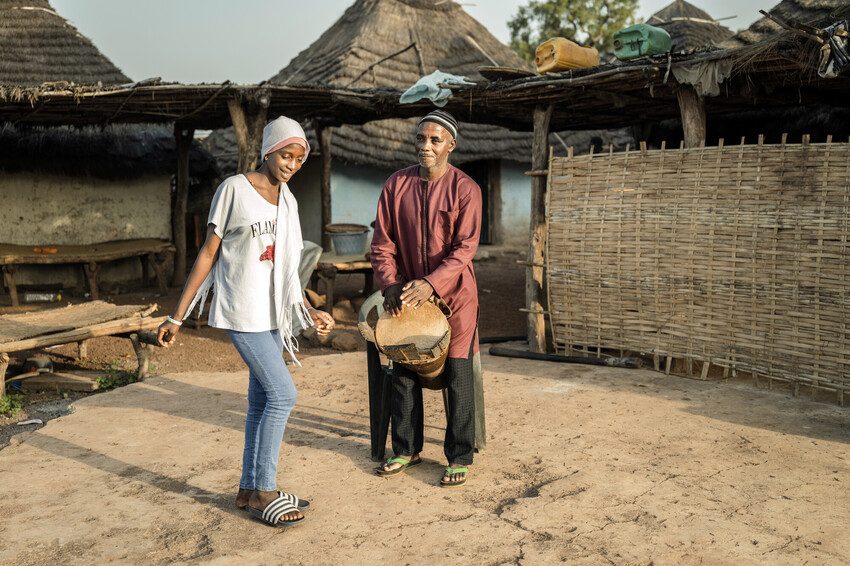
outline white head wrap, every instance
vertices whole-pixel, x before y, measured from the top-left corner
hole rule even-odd
[[[305,150],[305,154],[302,162],[306,160],[310,151],[310,147],[305,134],[300,124],[295,120],[282,116],[268,123],[264,128],[261,155],[263,159],[269,154],[293,143],[297,143],[303,146]]]

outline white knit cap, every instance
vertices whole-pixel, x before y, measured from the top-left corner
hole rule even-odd
[[[271,121],[264,127],[263,134],[261,157],[264,159],[267,155],[284,147],[293,143],[297,143],[303,146],[305,150],[303,161],[306,161],[310,151],[310,147],[303,129],[297,121],[284,116],[281,116],[276,119]]]

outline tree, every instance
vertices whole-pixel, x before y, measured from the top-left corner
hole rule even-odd
[[[533,61],[536,47],[542,42],[555,37],[563,37],[583,45],[596,47],[602,53],[613,51],[613,33],[634,23],[638,0],[530,0],[526,6],[522,6],[508,23],[511,34],[511,47],[521,56],[529,61]]]

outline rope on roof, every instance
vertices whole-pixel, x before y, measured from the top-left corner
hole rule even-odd
[[[14,6],[10,8],[13,10],[21,9],[19,10],[26,10],[41,11],[58,17],[62,17],[58,13],[54,11],[47,8],[35,6]]]
[[[709,19],[688,17],[672,17],[666,20],[662,19],[655,15],[652,15],[649,21],[656,20],[660,23],[670,23],[676,21],[685,21],[718,25],[722,25],[718,21]]]

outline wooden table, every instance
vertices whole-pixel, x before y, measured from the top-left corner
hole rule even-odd
[[[73,343],[78,343],[78,358],[85,358],[87,341],[92,338],[107,336],[121,336],[129,339],[137,356],[138,366],[137,375],[141,380],[148,375],[150,344],[155,343],[155,337],[147,336],[163,322],[166,317],[150,317],[158,305],[114,305],[100,301],[93,301],[75,305],[20,314],[0,316],[0,397],[5,393],[5,375],[10,359],[9,354],[22,351],[45,348],[50,346]]]
[[[8,244],[0,244],[0,266],[5,284],[11,296],[12,305],[17,306],[19,301],[15,279],[15,273],[18,265],[71,264],[82,264],[89,289],[90,295],[93,300],[99,299],[98,286],[98,276],[102,263],[126,258],[139,257],[141,261],[144,285],[148,283],[151,269],[154,273],[161,296],[167,294],[167,285],[164,268],[168,254],[174,254],[175,248],[170,242],[154,239],[136,239],[87,245],[47,246],[34,247]],[[55,253],[37,253],[36,249],[56,249]]]
[[[313,279],[313,289],[318,291],[316,283],[321,280],[324,284],[326,296],[325,310],[331,313],[334,303],[334,291],[335,279],[338,273],[361,273],[365,275],[365,281],[364,294],[371,294],[373,286],[373,272],[371,263],[364,255],[340,256],[327,252],[320,257]]]

